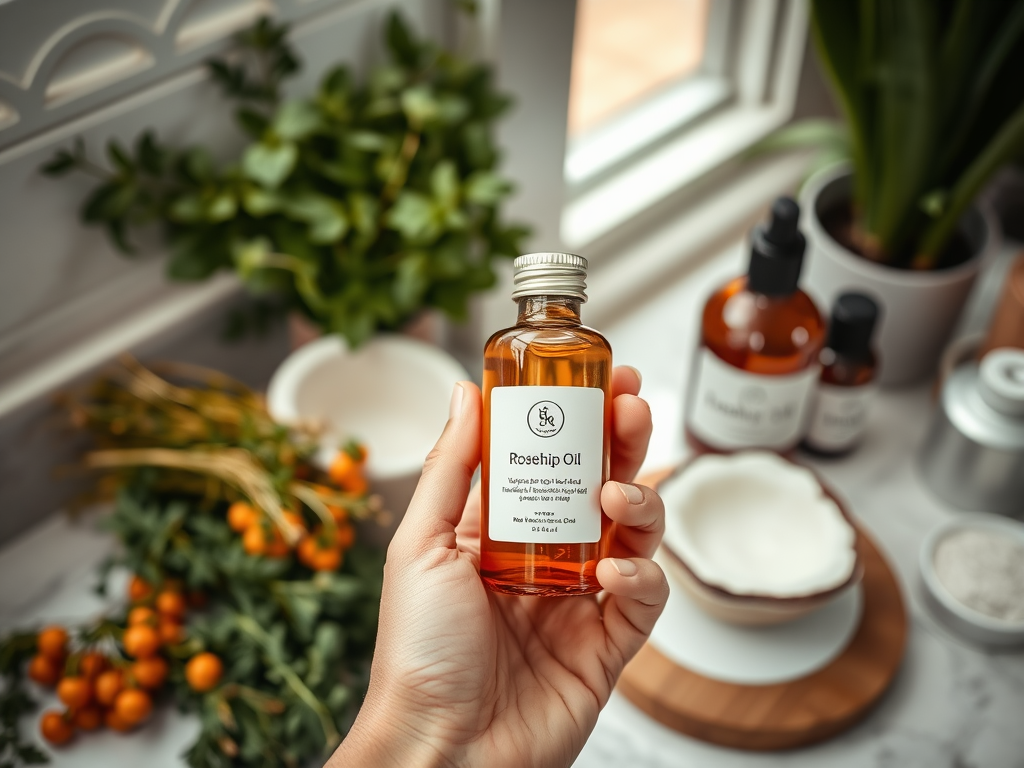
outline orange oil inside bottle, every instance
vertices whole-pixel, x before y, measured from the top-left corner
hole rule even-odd
[[[543,544],[494,541],[489,538],[488,491],[490,484],[490,423],[491,391],[497,386],[555,386],[598,387],[604,390],[604,410],[602,484],[608,479],[610,463],[612,353],[609,343],[598,332],[580,325],[580,300],[574,298],[534,296],[520,299],[517,324],[492,336],[485,346],[483,372],[483,406],[481,524],[481,576],[491,590],[520,595],[555,596],[593,593],[601,590],[595,574],[597,561],[606,556],[612,523],[601,512],[601,536],[598,542],[567,544]]]

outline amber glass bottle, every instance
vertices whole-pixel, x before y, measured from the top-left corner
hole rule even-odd
[[[849,452],[859,443],[866,425],[870,406],[876,392],[877,357],[872,347],[872,337],[879,313],[877,302],[864,294],[849,292],[839,296],[833,306],[827,347],[820,354],[822,369],[804,445],[805,449],[818,454],[836,456]]]
[[[601,590],[595,575],[598,560],[606,556],[611,524],[600,509],[600,490],[609,475],[612,353],[608,341],[597,332],[581,325],[580,308],[585,299],[586,259],[572,254],[540,253],[516,258],[514,298],[519,306],[517,324],[490,337],[484,352],[480,571],[485,584],[494,591],[522,595],[554,596],[587,594]]]
[[[686,414],[687,439],[697,450],[724,451],[757,448],[788,452],[800,442],[819,369],[818,358],[825,337],[825,324],[812,299],[797,287],[806,243],[798,228],[799,208],[791,198],[780,198],[773,204],[771,222],[753,230],[749,274],[733,279],[709,298],[703,311],[700,341],[691,373]]]

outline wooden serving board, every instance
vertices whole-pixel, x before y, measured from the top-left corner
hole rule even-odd
[[[862,584],[864,604],[862,622],[846,649],[828,665],[804,678],[771,685],[740,685],[707,678],[672,662],[648,642],[626,667],[617,688],[631,702],[659,722],[692,737],[731,748],[754,750],[781,750],[812,744],[834,736],[863,718],[892,682],[903,658],[907,631],[905,608],[897,580],[872,539],[861,528],[859,546],[864,568]]]

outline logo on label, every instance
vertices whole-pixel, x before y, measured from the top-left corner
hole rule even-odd
[[[564,413],[559,405],[551,401],[540,401],[532,406],[528,413],[527,420],[530,430],[539,437],[551,437],[559,433],[564,424]]]

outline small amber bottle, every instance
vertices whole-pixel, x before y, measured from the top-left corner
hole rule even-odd
[[[788,452],[799,444],[819,370],[818,357],[825,337],[825,324],[812,299],[797,287],[806,243],[798,228],[799,208],[793,199],[782,197],[774,202],[770,223],[755,228],[751,237],[751,256],[748,274],[734,279],[712,295],[704,306],[700,339],[690,378],[686,416],[687,439],[697,450],[726,452],[754,448]]]
[[[857,446],[866,425],[868,412],[876,391],[877,358],[872,348],[872,337],[879,313],[876,302],[864,294],[850,292],[839,295],[833,307],[827,347],[821,351],[822,371],[804,444],[805,448],[815,453],[834,456],[845,454]]]
[[[519,304],[517,325],[497,333],[488,340],[484,352],[480,571],[485,584],[494,591],[519,595],[554,596],[587,594],[601,590],[595,574],[598,560],[606,556],[611,525],[600,508],[600,490],[609,475],[612,353],[608,341],[597,332],[581,325],[580,308],[585,299],[586,259],[572,254],[536,253],[516,258],[513,298]]]

